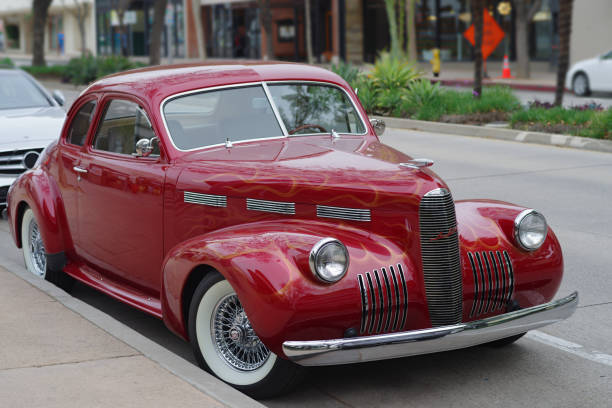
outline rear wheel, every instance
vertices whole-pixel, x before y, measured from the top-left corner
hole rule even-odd
[[[572,84],[572,89],[575,94],[579,96],[586,96],[590,95],[589,81],[587,76],[583,73],[577,73],[574,77]]]
[[[237,296],[229,283],[219,274],[215,272],[205,276],[196,289],[191,302],[189,314],[189,333],[195,357],[200,366],[235,388],[254,398],[265,398],[275,396],[289,391],[301,378],[301,368],[293,363],[278,357],[267,348],[255,333]]]
[[[21,226],[21,233],[23,252],[26,269],[35,276],[46,280],[67,291],[71,289],[74,283],[73,279],[62,271],[54,271],[49,268],[47,260],[47,256],[38,223],[32,210],[28,207],[23,214]]]

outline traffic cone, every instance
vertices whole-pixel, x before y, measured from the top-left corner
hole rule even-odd
[[[505,79],[510,79],[512,78],[511,74],[511,70],[509,64],[509,59],[507,55],[507,53],[504,57],[503,67],[502,74],[502,78]]]

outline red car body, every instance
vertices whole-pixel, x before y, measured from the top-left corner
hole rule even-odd
[[[238,84],[285,81],[309,81],[334,85],[349,94],[363,119],[368,117],[348,83],[327,70],[295,64],[200,65],[143,69],[107,77],[88,87],[72,105],[60,140],[47,149],[36,168],[18,178],[9,193],[10,228],[17,247],[23,244],[19,226],[25,207],[30,207],[38,220],[48,259],[59,259],[65,273],[143,311],[162,319],[171,331],[188,340],[187,313],[195,282],[209,270],[217,270],[232,284],[259,338],[276,354],[284,357],[283,342],[345,338],[348,329],[358,336],[432,328],[432,324],[423,267],[419,207],[425,193],[448,186],[431,169],[400,166],[413,158],[381,143],[368,121],[366,135],[283,137],[181,151],[170,142],[161,107],[166,98],[189,91]],[[469,322],[505,313],[512,307],[527,308],[550,301],[558,290],[564,270],[560,244],[551,228],[542,247],[528,252],[515,243],[514,220],[526,208],[500,201],[472,200],[455,202],[457,227],[443,230],[429,241],[443,240],[457,232],[460,250],[461,322]],[[137,102],[147,113],[160,144],[160,157],[129,157],[93,150],[91,141],[106,102],[113,97]],[[344,279],[329,285],[315,278],[309,267],[309,254],[314,244],[331,235],[347,247],[351,262]],[[78,148],[66,142],[67,130],[77,111],[89,100],[97,101],[86,143]],[[317,205],[369,210],[370,220],[339,219],[319,216]],[[248,209],[246,199],[295,203],[295,214],[281,214]],[[186,202],[185,192],[228,197],[226,207],[213,207]],[[86,174],[74,173],[75,166],[88,170]]]

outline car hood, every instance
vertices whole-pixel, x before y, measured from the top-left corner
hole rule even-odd
[[[40,107],[34,108],[0,110],[0,128],[2,131],[0,134],[0,151],[29,149],[32,148],[44,148],[52,141],[58,139],[66,116],[64,110],[59,107]]]
[[[188,154],[180,160],[185,167],[177,185],[179,190],[246,198],[355,208],[406,209],[407,204],[418,205],[422,196],[428,191],[447,186],[434,172],[426,168],[416,169],[399,165],[409,162],[412,158],[369,137],[342,137],[334,141],[328,136],[289,138],[238,145],[228,149],[224,147]]]

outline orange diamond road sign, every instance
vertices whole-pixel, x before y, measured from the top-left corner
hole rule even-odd
[[[483,59],[486,60],[497,47],[504,37],[505,33],[486,9],[483,16],[483,27],[482,52]],[[475,44],[475,28],[473,23],[463,34],[466,39],[474,46]]]

